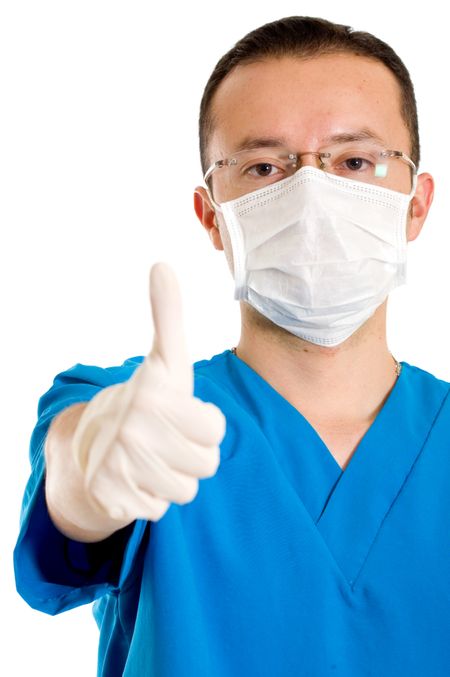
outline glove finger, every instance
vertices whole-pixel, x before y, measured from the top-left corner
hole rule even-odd
[[[188,394],[192,394],[193,379],[192,368],[188,354],[183,328],[183,318],[181,293],[178,281],[172,269],[166,263],[158,263],[153,266],[150,273],[150,297],[154,328],[154,339],[153,346],[149,359],[160,358],[166,367],[170,376],[170,380],[179,390]]]
[[[193,442],[180,432],[179,428],[173,425],[157,412],[147,415],[132,411],[128,416],[126,424],[122,427],[119,439],[130,458],[136,445],[141,449],[146,449],[149,455],[158,455],[167,466],[184,474],[199,478],[211,477],[217,470],[220,458],[220,451],[217,445],[206,446]]]
[[[152,521],[158,521],[165,513],[170,505],[168,501],[142,491],[131,482],[130,474],[126,471],[120,474],[100,473],[93,477],[87,488],[92,501],[97,509],[103,512],[113,519],[133,521],[137,519],[146,519]]]
[[[177,404],[173,398],[164,400],[164,405],[160,408],[165,419],[180,430],[181,433],[193,442],[203,446],[215,446],[220,444],[224,437],[226,429],[226,419],[219,407],[209,402],[204,402],[197,398],[185,398]]]
[[[224,437],[226,426],[226,418],[218,407],[210,402],[206,402],[194,397],[181,397],[171,389],[160,388],[157,394],[145,396],[141,395],[136,398],[134,410],[144,416],[150,416],[154,414],[165,420],[169,427],[177,428],[186,438],[200,445],[209,446],[218,445]]]
[[[145,492],[163,499],[180,504],[184,504],[193,500],[198,490],[198,481],[196,477],[179,472],[168,466],[158,454],[152,452],[135,441],[132,450],[128,450],[127,462],[131,480],[138,488]]]

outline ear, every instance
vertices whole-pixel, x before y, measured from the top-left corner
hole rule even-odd
[[[215,211],[207,191],[204,187],[197,187],[194,192],[194,208],[197,216],[203,226],[207,232],[215,248],[222,251],[224,249],[217,222]]]
[[[407,240],[412,241],[416,239],[420,233],[425,220],[431,206],[434,194],[434,181],[431,175],[427,173],[423,173],[418,176],[416,192],[411,202],[410,211],[411,216],[407,228]]]

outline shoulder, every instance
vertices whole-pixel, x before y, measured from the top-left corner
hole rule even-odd
[[[215,381],[222,379],[229,375],[230,357],[232,354],[230,350],[226,350],[221,353],[215,355],[209,359],[206,359],[195,362],[193,366],[195,379],[209,379]]]
[[[443,379],[439,378],[427,371],[402,361],[402,373],[400,378],[404,380],[400,389],[403,405],[415,409],[418,415],[426,411],[435,411],[436,417],[446,421],[450,418],[450,383]]]
[[[438,377],[423,369],[405,362],[402,362],[402,369],[409,381],[416,386],[420,384],[421,386],[439,390],[445,391],[450,389],[450,382]]]
[[[226,350],[223,352],[215,355],[209,359],[202,360],[197,362],[193,365],[194,371],[194,395],[202,399],[208,399],[213,402],[217,397],[221,400],[235,400],[237,395],[236,391],[239,387],[240,380],[236,371],[236,359],[230,350]]]
[[[78,383],[89,384],[103,387],[127,380],[143,360],[142,356],[127,358],[121,365],[104,367],[79,363],[60,373],[54,379],[53,386],[74,385]]]
[[[122,364],[104,367],[96,365],[78,363],[56,375],[51,386],[42,396],[39,403],[39,415],[46,410],[59,410],[63,404],[67,406],[78,401],[88,401],[101,389],[128,380],[145,358],[141,356],[135,356],[126,359]],[[227,357],[232,354],[229,350],[214,356],[210,359],[200,360],[193,365],[196,391],[204,392],[211,388],[216,389],[227,380]]]
[[[43,396],[44,402],[49,401],[51,402],[54,397],[58,398],[62,396],[70,393],[74,395],[79,391],[80,393],[93,391],[125,381],[129,378],[142,361],[144,357],[134,357],[126,359],[121,365],[115,366],[103,367],[78,363],[68,369],[57,374],[54,379],[51,387]]]

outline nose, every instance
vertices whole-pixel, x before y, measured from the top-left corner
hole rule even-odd
[[[323,170],[325,166],[323,154],[319,152],[315,151],[305,151],[297,154],[297,167],[298,169],[305,166],[312,166]]]

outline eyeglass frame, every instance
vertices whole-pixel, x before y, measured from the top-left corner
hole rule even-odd
[[[235,157],[230,157],[213,162],[208,168],[204,174],[203,179],[207,187],[209,196],[214,205],[218,206],[213,197],[208,185],[208,181],[215,170],[228,166],[236,165],[237,161]],[[408,155],[402,151],[397,150],[384,149],[380,151],[380,157],[394,157],[400,159],[410,166],[415,176],[418,172],[418,168]],[[312,155],[317,157],[320,163],[319,169],[324,170],[324,164],[321,158],[327,158],[331,157],[331,153],[324,151],[306,151],[299,153],[293,153],[288,151],[287,159],[298,161],[303,155]],[[237,151],[235,155],[246,151]],[[265,149],[262,145],[261,150]]]

